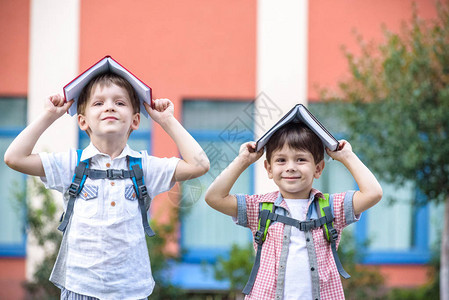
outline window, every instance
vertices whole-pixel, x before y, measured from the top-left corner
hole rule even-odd
[[[0,256],[10,256],[21,257],[26,255],[25,212],[25,209],[16,198],[15,193],[25,191],[26,185],[26,177],[20,173],[12,170],[3,163],[0,167],[0,187],[2,196],[0,202],[0,241]],[[0,98],[0,152],[2,159],[7,148],[16,136],[23,130],[26,125],[26,119],[27,101],[23,98]]]
[[[181,233],[181,246],[186,252],[182,261],[191,262],[200,262],[206,260],[213,263],[218,255],[225,255],[233,243],[242,245],[251,242],[251,234],[249,230],[234,224],[232,218],[214,210],[207,205],[204,200],[204,194],[209,185],[237,155],[241,144],[254,139],[252,115],[253,106],[252,102],[232,101],[184,101],[183,106],[183,125],[200,144],[205,151],[211,163],[211,168],[207,174],[199,178],[182,184],[182,191],[181,212],[182,216]],[[246,193],[253,193],[253,170],[250,166],[238,179],[231,192]],[[192,186],[196,186],[197,194],[186,192],[192,190]]]
[[[418,197],[418,192],[412,183],[397,187],[391,184],[381,181],[384,196],[382,201],[377,205],[369,210],[364,219],[359,225],[357,229],[358,233],[357,238],[359,242],[368,241],[368,247],[364,260],[365,263],[426,263],[430,258],[430,249],[431,245],[428,237],[429,227],[429,205],[419,205],[415,202]]]

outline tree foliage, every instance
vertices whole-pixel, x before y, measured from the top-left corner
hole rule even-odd
[[[217,262],[214,267],[214,273],[215,279],[220,280],[225,280],[229,281],[231,294],[239,293],[244,287],[249,278],[254,261],[254,249],[251,243],[244,246],[240,246],[236,244],[233,244],[230,249],[229,256],[228,258],[220,257],[217,260]]]
[[[155,222],[153,219],[151,222],[151,226],[157,235],[150,237],[146,236],[147,246],[148,246],[151,263],[152,273],[154,279],[156,283],[153,292],[148,299],[155,300],[174,299],[186,297],[185,291],[176,286],[171,283],[170,278],[167,274],[167,268],[169,268],[169,261],[175,261],[179,259],[178,255],[167,251],[167,244],[175,241],[176,237],[175,233],[177,228],[176,225],[176,220],[173,216],[177,214],[173,214],[169,222],[164,224]]]
[[[27,299],[59,299],[60,294],[60,290],[49,281],[49,279],[58,251],[62,236],[57,229],[58,223],[58,215],[60,212],[53,198],[51,191],[46,189],[43,184],[39,184],[35,178],[32,178],[28,186],[28,195],[23,187],[16,187],[14,191],[14,197],[17,201],[19,207],[26,207],[27,231],[32,234],[32,238],[39,247],[43,249],[44,255],[42,261],[35,266],[32,279],[24,283],[24,287],[27,292]],[[41,204],[32,203],[31,199],[37,200]]]
[[[420,191],[426,195],[428,200],[442,201],[449,193],[449,145],[447,141],[449,133],[449,50],[449,10],[447,4],[437,3],[438,16],[437,20],[427,21],[420,19],[415,5],[411,21],[403,24],[400,33],[395,33],[384,29],[385,42],[377,46],[358,38],[361,53],[358,57],[345,50],[351,73],[349,78],[339,84],[340,91],[331,96],[328,91],[322,96],[328,100],[339,100],[346,105],[339,105],[338,112],[349,129],[347,133],[352,144],[364,154],[363,158],[374,172],[387,181],[402,184],[407,181],[415,182]]]

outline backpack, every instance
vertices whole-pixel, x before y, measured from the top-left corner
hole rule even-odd
[[[258,224],[258,228],[254,236],[255,243],[257,244],[257,250],[254,264],[248,281],[242,292],[246,295],[250,293],[254,284],[260,264],[260,261],[262,246],[266,238],[269,226],[275,221],[296,227],[301,231],[310,231],[316,228],[322,227],[324,235],[329,243],[330,243],[334,259],[338,270],[341,276],[346,279],[350,278],[350,276],[344,269],[338,256],[336,246],[336,242],[338,238],[338,232],[333,226],[334,217],[329,202],[329,194],[324,194],[324,198],[319,198],[315,200],[318,219],[308,220],[310,221],[299,221],[295,219],[274,213],[275,207],[273,202],[262,202],[260,210]]]
[[[61,217],[61,223],[58,228],[58,229],[64,233],[72,214],[75,201],[78,195],[82,190],[87,177],[94,179],[104,179],[106,178],[111,180],[131,178],[138,200],[139,207],[141,212],[142,221],[145,233],[150,237],[155,235],[149,224],[147,216],[147,211],[145,203],[148,202],[148,207],[151,200],[149,197],[147,189],[144,183],[141,158],[127,157],[129,166],[129,170],[125,170],[109,169],[105,170],[89,169],[89,159],[81,161],[82,150],[78,149],[77,152],[77,164],[71,185],[69,187],[68,192],[69,198],[66,211]]]

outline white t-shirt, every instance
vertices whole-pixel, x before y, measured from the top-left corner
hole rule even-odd
[[[82,191],[76,200],[70,222],[66,229],[55,266],[50,279],[56,285],[76,293],[103,299],[142,299],[150,295],[154,287],[149,258],[138,201],[133,190],[132,179],[120,179],[116,180],[102,179],[94,180],[87,178]],[[141,157],[145,184],[151,198],[170,189],[174,185],[173,176],[179,158],[157,158],[149,155],[144,151],[140,154],[127,146],[117,158],[111,160],[110,156],[100,153],[91,143],[83,152],[81,160],[90,159],[90,169],[129,169],[126,156]],[[41,178],[47,188],[58,190],[64,194],[64,209],[66,208],[68,199],[66,192],[72,181],[77,159],[77,151],[73,149],[68,152],[60,153],[40,153],[46,177]]]
[[[284,291],[284,300],[297,300],[312,299],[312,287],[308,253],[306,245],[305,234],[297,228],[292,226],[291,231],[289,250],[287,258]],[[309,199],[284,199],[286,202],[292,218],[302,221],[306,220]]]

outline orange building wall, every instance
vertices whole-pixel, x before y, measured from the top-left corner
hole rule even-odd
[[[28,88],[28,66],[30,2],[28,0],[18,0],[14,1],[0,1],[0,80],[0,96],[15,96],[26,97]],[[24,299],[24,292],[21,286],[26,277],[25,270],[25,258],[8,258],[2,257],[0,260],[0,299]]]
[[[0,1],[0,41],[2,41],[0,44],[0,95],[5,96],[26,96],[28,84],[28,62],[29,40],[29,34],[30,0],[17,0],[15,1]]]
[[[365,41],[374,41],[378,43],[383,41],[382,25],[386,25],[387,29],[398,32],[403,21],[409,21],[412,16],[412,1],[402,0],[393,1],[387,0],[343,0],[339,1],[327,0],[314,0],[309,2],[309,33],[308,56],[308,101],[318,100],[319,96],[316,88],[337,88],[337,82],[348,77],[347,62],[340,47],[345,46],[350,52],[356,54],[360,53],[354,33],[361,34]],[[435,1],[423,0],[415,0],[418,10],[418,15],[424,19],[436,18]]]
[[[176,101],[181,97],[203,97],[219,95],[223,97],[253,97],[255,92],[255,52],[256,12],[255,1],[185,1],[158,1],[136,0],[132,2],[99,0],[82,1],[81,15],[80,64],[83,69],[100,57],[108,53],[129,67],[153,88],[155,97],[169,97]]]
[[[253,98],[255,93],[256,51],[256,1],[240,1],[236,0],[226,1],[215,0],[209,1],[177,1],[135,0],[131,2],[103,0],[82,1],[81,7],[80,62],[80,70],[85,68],[106,54],[110,54],[153,88],[154,97],[170,98],[174,102],[177,118],[182,110],[180,101],[184,98],[206,97]],[[167,139],[157,130],[153,149],[155,155],[176,155],[175,146],[166,147]]]
[[[431,274],[431,267],[424,265],[382,265],[377,267],[384,278],[387,287],[404,287],[406,288],[420,286],[428,282],[429,282]]]
[[[22,283],[25,281],[26,277],[25,271],[26,267],[26,262],[24,258],[0,258],[0,299],[24,299],[25,295],[25,292],[22,287]]]

